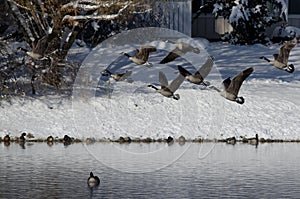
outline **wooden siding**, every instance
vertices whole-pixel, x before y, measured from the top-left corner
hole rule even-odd
[[[160,1],[157,2],[157,7],[158,7],[163,10],[163,17],[162,21],[166,21],[165,22],[162,26],[162,27],[167,28],[178,31],[185,34],[189,36],[192,36],[192,1],[190,0],[184,0],[180,1],[176,0],[170,0],[166,2]]]

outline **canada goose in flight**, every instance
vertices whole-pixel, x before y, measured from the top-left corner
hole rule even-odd
[[[140,49],[136,49],[135,55],[133,56],[132,56],[128,54],[123,52],[122,54],[126,56],[133,62],[138,65],[142,65],[144,64],[150,66],[152,65],[148,62],[149,55],[151,52],[155,52],[156,51],[156,47],[152,46],[141,46]]]
[[[265,60],[277,68],[284,70],[290,73],[293,73],[295,69],[293,64],[289,64],[288,66],[288,60],[291,49],[294,48],[298,41],[296,37],[295,38],[282,44],[281,48],[280,46],[279,54],[273,54],[274,60],[275,61],[272,61],[265,57],[264,56],[260,57],[260,58]]]
[[[245,101],[243,97],[238,97],[238,93],[243,82],[243,81],[255,70],[251,67],[239,73],[231,79],[229,77],[223,81],[224,91],[220,91],[220,90],[213,86],[210,86],[221,94],[220,95],[229,100],[234,101],[240,104],[243,104]]]
[[[204,79],[206,77],[207,77],[211,70],[213,65],[213,58],[210,56],[209,56],[205,63],[193,74],[192,74],[181,66],[179,65],[178,64],[178,69],[181,75],[183,75],[188,81],[198,85],[201,84],[205,86],[209,86],[210,84],[209,82],[205,82]]]
[[[87,181],[89,187],[99,186],[98,185],[100,184],[100,180],[98,176],[94,176],[93,172],[90,172],[90,176]]]
[[[157,92],[166,97],[173,97],[173,99],[177,100],[181,99],[180,98],[179,94],[174,94],[174,93],[179,87],[184,80],[184,77],[181,75],[180,75],[175,79],[172,81],[170,85],[169,85],[166,77],[164,73],[163,72],[159,72],[159,80],[161,87],[160,89],[156,87],[153,85],[148,85],[148,87],[150,87],[156,90]]]
[[[122,81],[127,79],[132,73],[132,71],[127,71],[124,73],[113,73],[107,69],[106,69],[102,72],[106,73],[105,72],[111,77],[115,80],[118,81]]]
[[[47,48],[48,38],[48,36],[46,35],[41,38],[40,38],[36,44],[32,44],[32,51],[28,51],[28,50],[21,47],[17,48],[19,49],[25,52],[26,52],[27,55],[36,60],[38,60],[49,59],[46,57],[44,57],[44,54]]]
[[[183,56],[184,55],[189,52],[193,52],[197,54],[201,53],[200,52],[199,48],[194,47],[189,44],[182,42],[176,42],[166,41],[172,43],[175,45],[175,49],[174,49],[170,52],[169,53],[164,59],[160,61],[160,64],[164,64],[172,61],[179,57]]]

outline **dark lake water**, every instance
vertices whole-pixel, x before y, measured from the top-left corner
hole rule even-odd
[[[88,145],[80,143],[65,146],[59,142],[49,147],[46,143],[27,143],[22,147],[16,143],[11,143],[8,147],[1,143],[0,150],[0,198],[214,198],[300,198],[300,144],[292,143],[259,144],[257,148],[251,145],[239,143],[233,146],[223,143],[187,143],[182,146],[177,143],[170,145],[163,143],[142,144],[138,143],[125,144],[111,143],[96,143]],[[87,180],[91,171],[101,179],[100,186],[90,189],[87,185]]]

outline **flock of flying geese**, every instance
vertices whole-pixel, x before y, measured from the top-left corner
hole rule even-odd
[[[209,56],[204,64],[194,73],[190,72],[182,66],[178,65],[179,76],[176,78],[169,84],[165,74],[160,71],[159,74],[159,82],[161,87],[159,88],[151,84],[147,86],[154,89],[157,91],[157,92],[166,97],[171,97],[176,100],[179,100],[180,98],[179,94],[175,94],[175,92],[180,86],[185,79],[190,82],[194,84],[206,86],[219,92],[221,96],[228,100],[238,102],[236,103],[242,104],[245,102],[244,98],[237,95],[244,80],[252,74],[254,70],[252,67],[246,69],[235,75],[232,79],[229,77],[223,81],[224,90],[222,91],[218,89],[214,86],[211,86],[209,82],[205,81],[204,80],[210,72],[213,66],[214,62],[213,57]],[[284,42],[280,48],[279,54],[274,54],[274,60],[272,61],[267,58],[263,56],[260,58],[265,60],[277,68],[286,71],[290,73],[294,72],[294,64],[288,64],[288,60],[291,49],[294,48],[298,41],[295,36],[292,40]],[[188,44],[183,42],[178,42],[166,41],[173,43],[175,47],[167,56],[160,61],[160,64],[165,64],[174,61],[176,58],[181,57],[187,53],[192,52],[197,54],[201,53],[199,49]],[[135,50],[135,54],[132,56],[127,53],[121,53],[128,57],[134,64],[141,65],[152,66],[152,64],[148,62],[149,55],[157,50],[155,46],[149,46],[145,45]],[[132,71],[127,71],[124,73],[113,73],[107,69],[105,69],[103,75],[107,75],[110,76],[117,81],[121,81],[127,79],[132,73]]]
[[[244,103],[244,98],[237,95],[243,82],[254,70],[252,67],[238,73],[232,79],[229,77],[223,81],[224,90],[222,91],[213,86],[210,86],[209,82],[204,81],[211,70],[213,65],[213,58],[209,56],[205,63],[193,74],[181,66],[177,65],[180,75],[169,84],[165,75],[163,72],[159,72],[159,82],[161,87],[159,88],[153,85],[149,85],[147,86],[154,89],[159,93],[166,97],[172,97],[177,100],[181,97],[177,94],[174,94],[176,90],[180,87],[181,83],[186,79],[190,82],[195,84],[207,86],[219,92],[221,96],[228,100],[234,101],[240,104]],[[265,60],[275,67],[293,74],[295,69],[293,64],[288,64],[288,60],[291,49],[295,47],[298,42],[298,40],[295,33],[294,38],[283,43],[279,50],[279,54],[273,54],[274,60],[271,60],[263,56],[259,58]],[[194,47],[189,44],[182,42],[178,42],[166,41],[174,44],[175,48],[164,58],[160,62],[160,64],[165,64],[173,61],[177,58],[183,56],[187,53],[192,52],[198,54],[200,53],[199,48]],[[134,55],[132,56],[127,53],[121,53],[126,56],[135,64],[140,65],[152,66],[152,64],[148,62],[149,55],[157,50],[155,46],[141,46],[140,49],[136,49]],[[19,47],[18,49],[25,51],[27,55],[36,60],[50,59],[44,55],[45,47],[48,39],[44,37],[39,40],[37,44],[32,47],[32,51]],[[106,69],[104,74],[108,75],[118,81],[126,80],[132,73],[130,70],[120,74],[114,73]]]

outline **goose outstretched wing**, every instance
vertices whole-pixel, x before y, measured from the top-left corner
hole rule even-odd
[[[227,89],[231,83],[231,79],[229,76],[227,79],[223,80],[222,85],[223,83],[224,89],[224,90],[228,90]]]
[[[124,80],[132,74],[132,71],[125,71],[127,72],[123,73],[121,78],[120,79],[120,80]]]
[[[147,61],[149,56],[149,53],[154,52],[156,51],[156,47],[152,46],[141,46],[139,50],[137,52],[135,56],[135,57],[139,59],[144,59],[142,60]]]
[[[295,38],[282,44],[281,48],[280,46],[279,54],[276,58],[274,55],[275,60],[277,60],[279,62],[286,64],[288,63],[288,60],[291,49],[293,49],[297,43],[297,39],[295,36]]]
[[[237,95],[243,82],[254,70],[252,67],[250,68],[249,68],[239,73],[232,79],[230,84],[227,88],[226,91],[235,95]]]
[[[288,63],[288,61],[290,50],[288,49],[283,45],[280,47],[279,54],[278,56],[274,56],[275,60],[281,63],[286,64]]]
[[[183,42],[176,42],[175,45],[180,51],[184,54],[188,52],[193,52],[197,54],[201,53],[200,52],[200,50],[198,48],[194,47],[191,45],[187,43]]]
[[[171,83],[169,87],[170,91],[175,92],[179,87],[185,79],[185,77],[180,74],[179,74],[177,78],[174,79]]]
[[[185,76],[192,75],[191,73],[184,68],[182,66],[178,65],[178,69],[181,75],[182,74],[185,78]]]
[[[34,44],[33,44],[32,48],[32,52],[38,54],[42,55],[43,56],[47,48],[48,44],[48,36],[46,35],[42,37],[36,42],[38,43]]]
[[[161,87],[168,87],[168,82],[166,77],[164,73],[160,71],[159,74],[159,80]]]
[[[210,56],[209,56],[205,63],[201,66],[195,74],[199,73],[202,77],[202,78],[206,78],[211,71],[213,66],[213,58]]]
[[[170,52],[169,53],[164,59],[160,61],[160,64],[164,64],[170,62],[183,55],[182,51],[180,51],[177,47]]]

